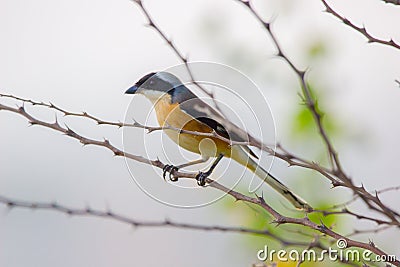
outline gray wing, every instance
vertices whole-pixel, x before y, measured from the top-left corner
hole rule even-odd
[[[190,116],[212,128],[217,134],[232,141],[243,142],[249,141],[249,137],[246,131],[243,130],[228,120],[224,118],[224,116],[206,103],[193,94],[190,98],[180,102],[180,109],[190,115]],[[243,146],[248,153],[254,157],[258,158],[256,154],[247,146]]]

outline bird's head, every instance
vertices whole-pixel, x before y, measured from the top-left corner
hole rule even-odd
[[[131,87],[124,93],[129,94],[141,94],[145,96],[150,100],[154,101],[165,95],[166,93],[172,95],[175,88],[180,87],[182,84],[180,80],[174,75],[170,73],[166,72],[153,72],[144,76],[140,79]]]

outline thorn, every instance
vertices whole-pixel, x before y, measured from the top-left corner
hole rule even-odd
[[[112,211],[110,210],[109,210],[106,212],[107,216],[113,217],[114,215]]]
[[[283,222],[282,218],[278,218],[272,221],[272,223],[276,224],[276,227],[278,227],[283,224],[284,224],[284,220]]]
[[[326,232],[327,229],[328,231],[328,229],[325,224],[324,224],[322,220],[320,220],[321,224],[321,225],[316,226],[322,231],[320,232]]]
[[[58,120],[57,114],[55,112],[55,122],[52,124],[55,125],[53,126],[60,127]]]
[[[365,34],[368,35],[368,33],[364,25],[362,25],[364,26],[360,28],[360,31]]]
[[[119,151],[114,151],[114,156],[123,156],[123,152]]]
[[[279,50],[276,55],[278,57],[284,58],[284,56],[281,50]]]
[[[374,248],[376,247],[375,243],[370,239],[369,240],[369,245]]]
[[[378,191],[375,190],[375,196],[378,201],[381,202],[381,200],[379,198]]]
[[[266,203],[264,197],[263,199],[263,195],[259,196],[256,194],[255,194],[258,200],[259,200],[261,204],[265,204]]]
[[[304,70],[305,71],[299,70],[296,71],[302,80],[304,80],[305,79],[306,71]]]
[[[153,21],[150,20],[147,25],[149,27],[153,27],[154,29],[155,25],[153,22]]]
[[[363,183],[360,184],[362,185],[358,188],[360,189],[365,190]]]
[[[250,1],[241,1],[243,4],[250,8],[251,8],[250,3]]]

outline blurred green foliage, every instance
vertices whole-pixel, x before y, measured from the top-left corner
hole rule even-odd
[[[228,62],[233,63],[250,72],[258,73],[263,69],[263,76],[273,78],[273,74],[265,68],[265,64],[269,64],[268,56],[259,57],[270,51],[255,49],[248,40],[235,42],[229,34],[229,27],[224,16],[211,16],[207,14],[206,19],[202,20],[200,31],[204,34],[204,38],[212,49],[212,53],[224,58]],[[285,240],[311,243],[315,236],[320,236],[320,240],[327,247],[331,245],[329,239],[321,236],[319,232],[314,231],[302,226],[292,225],[282,225],[278,227],[272,221],[272,216],[259,206],[233,201],[228,197],[219,202],[226,213],[233,217],[236,224],[245,227],[260,230],[267,230]],[[312,154],[312,160],[325,164],[329,162],[329,158],[312,114],[305,103],[301,92],[297,103],[289,103],[290,107],[295,106],[287,121],[289,139],[303,147]],[[326,100],[324,88],[317,88],[312,81],[308,81],[311,95],[315,102],[316,108],[322,119],[323,124],[330,137],[340,138],[342,132],[339,123],[333,114],[328,114],[323,105]],[[256,252],[266,245],[271,249],[296,249],[300,252],[307,247],[285,247],[280,242],[273,238],[265,236],[242,235],[241,245],[247,250]],[[327,43],[321,38],[302,40],[307,44],[297,46],[302,48],[301,54],[307,60],[306,65],[310,66],[314,62],[322,60],[329,54]],[[320,213],[313,213],[308,215],[310,220],[319,224],[323,223],[326,227],[333,227],[337,230],[339,226],[345,225],[343,221],[344,217],[337,215],[324,216]],[[331,207],[334,203],[330,203],[325,196],[321,196],[319,202],[313,204],[314,208],[321,210]],[[301,266],[341,266],[341,263],[335,263],[328,260],[322,262],[306,262]],[[320,184],[309,182],[305,185],[303,181],[300,186],[308,186],[310,192],[320,192],[319,188]],[[303,217],[305,213],[289,210],[284,211],[294,217]],[[297,262],[278,262],[278,266],[296,266]],[[299,172],[295,179],[301,180],[305,174],[309,176],[309,172]],[[274,207],[278,200],[269,199],[268,203]],[[235,188],[240,191],[247,192],[244,188]],[[291,88],[287,90],[295,94],[297,93]],[[273,53],[270,58],[273,58]]]

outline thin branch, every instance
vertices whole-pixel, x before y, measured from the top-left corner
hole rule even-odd
[[[176,222],[171,220],[155,221],[142,221],[131,218],[127,216],[110,211],[96,210],[89,207],[79,209],[77,208],[71,208],[55,202],[36,202],[22,201],[0,196],[0,203],[5,205],[10,209],[18,208],[34,210],[48,210],[62,213],[69,216],[92,217],[112,220],[118,222],[130,225],[137,228],[159,228],[163,227],[180,229],[184,229],[204,231],[211,231],[229,233],[235,233],[248,234],[267,237],[279,243],[284,247],[308,247],[308,249],[315,248],[323,250],[328,250],[328,248],[319,241],[320,236],[311,236],[312,240],[311,243],[287,240],[268,230],[260,230],[241,227],[213,226]],[[339,259],[343,263],[352,266],[358,266],[351,262]]]
[[[321,213],[325,216],[336,215],[349,215],[361,220],[361,219],[371,221],[379,225],[385,225],[396,226],[400,227],[400,223],[397,221],[389,221],[376,218],[356,213],[346,208],[342,208],[344,209],[334,211],[320,210],[315,210],[312,212],[317,212]]]
[[[392,4],[395,5],[400,5],[400,0],[381,0],[384,1],[386,3]]]
[[[383,45],[392,47],[396,49],[400,49],[400,44],[396,43],[393,39],[387,40],[383,40],[375,37],[370,34],[364,26],[360,27],[354,24],[348,19],[341,15],[337,12],[328,4],[326,0],[321,0],[325,7],[327,12],[331,14],[340,20],[346,25],[350,27],[360,33],[366,37],[369,43],[378,43]],[[385,2],[394,4],[398,5],[399,1],[400,0],[384,0]]]
[[[377,228],[362,230],[358,230],[356,229],[352,232],[346,235],[348,237],[361,234],[371,233],[375,233],[375,234],[383,231],[388,229],[392,227],[391,225],[387,225],[382,227]]]
[[[215,99],[214,92],[210,91],[206,89],[200,84],[196,80],[192,71],[190,67],[188,57],[183,55],[176,46],[171,39],[167,37],[166,33],[156,24],[154,20],[151,16],[148,11],[144,6],[142,0],[131,0],[137,4],[142,11],[144,15],[148,21],[148,26],[154,29],[159,35],[167,44],[179,59],[185,66],[191,80],[190,82],[192,83],[202,91],[208,96],[210,97],[218,111],[222,114],[224,113],[220,108],[218,103]]]
[[[135,227],[151,228],[156,227],[167,227],[183,229],[187,229],[209,231],[213,231],[250,234],[269,237],[284,246],[306,246],[308,242],[300,242],[287,240],[280,237],[266,229],[267,230],[261,230],[239,227],[213,226],[175,222],[170,220],[165,219],[164,221],[141,221],[110,211],[111,210],[106,211],[96,210],[89,207],[83,208],[82,209],[72,208],[54,202],[50,203],[21,201],[1,196],[0,197],[0,202],[11,209],[16,208],[22,208],[34,210],[50,210],[62,213],[71,216],[79,216],[103,218],[109,219],[134,226]]]
[[[306,105],[311,112],[315,122],[316,122],[319,132],[327,148],[330,155],[334,160],[338,173],[342,174],[345,176],[340,163],[337,153],[334,148],[323,125],[322,120],[322,116],[318,110],[314,99],[305,77],[306,71],[300,69],[296,67],[292,60],[284,53],[282,48],[275,35],[271,28],[271,23],[264,20],[251,5],[249,1],[245,1],[237,0],[245,6],[264,28],[270,37],[277,50],[277,56],[283,59],[297,75],[300,81],[301,86]]]

